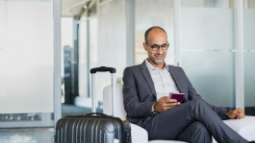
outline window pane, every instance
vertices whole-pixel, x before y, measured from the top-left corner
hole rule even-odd
[[[53,83],[54,79],[53,62],[54,62],[53,55],[53,0],[48,0],[46,1],[0,1],[0,30],[1,36],[0,64],[1,68],[0,73],[0,112],[6,114],[15,114],[32,113],[26,116],[33,116],[33,113],[46,113],[51,114],[53,110],[54,99],[53,94]],[[10,118],[10,120],[23,120],[21,116],[16,118]],[[31,118],[31,120],[36,119],[36,118]]]

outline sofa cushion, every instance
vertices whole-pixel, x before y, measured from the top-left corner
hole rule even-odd
[[[247,140],[249,141],[254,140],[255,140],[255,116],[245,116],[245,118],[241,119],[234,119],[224,120],[225,125],[226,124],[238,133]],[[216,141],[213,137],[213,143],[216,143]]]
[[[251,140],[255,140],[255,116],[246,116],[245,118],[237,120],[238,119],[234,119],[224,120],[224,123],[231,127],[233,129],[241,135],[241,136],[250,141]]]

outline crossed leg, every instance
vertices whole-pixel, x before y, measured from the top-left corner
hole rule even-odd
[[[183,104],[182,105],[162,113],[155,116],[151,119],[151,123],[149,131],[145,124],[144,126],[148,130],[149,134],[149,140],[159,139],[163,139],[167,140],[172,139],[178,139],[179,136],[182,139],[190,142],[197,139],[193,139],[193,137],[186,137],[181,135],[184,131],[186,135],[187,134],[192,134],[193,130],[191,129],[187,129],[190,124],[193,126],[198,126],[197,129],[202,128],[206,128],[214,137],[218,142],[239,142],[244,143],[248,141],[243,138],[237,133],[225,124],[223,122],[219,116],[201,99],[197,99],[190,101]],[[199,122],[200,124],[196,123],[192,125],[195,122]]]
[[[206,127],[204,125],[197,121],[195,121],[193,122],[184,129],[177,138],[177,140],[188,141],[186,142],[197,143],[211,143],[212,141],[212,137],[210,133]]]

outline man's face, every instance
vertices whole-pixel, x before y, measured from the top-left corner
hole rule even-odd
[[[160,29],[153,29],[153,30],[149,32],[148,37],[148,43],[143,43],[144,49],[147,51],[148,55],[148,59],[151,64],[157,67],[162,68],[164,66],[165,62],[166,61],[164,61],[167,54],[167,48],[163,47],[167,45],[168,45],[167,38],[167,36],[165,32]],[[156,47],[161,46],[161,48],[155,48],[155,45]],[[154,48],[152,48],[153,46]]]

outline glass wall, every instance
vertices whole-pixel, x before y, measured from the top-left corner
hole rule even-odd
[[[71,53],[72,53],[74,45],[73,38],[74,40],[74,34],[73,30],[74,30],[73,26],[74,19],[71,17],[62,17],[61,20],[61,52],[62,50],[61,59],[61,75],[62,79],[61,90],[62,91],[61,102],[64,103],[65,101],[65,95],[66,91],[65,90],[65,82],[66,78],[70,77],[70,75],[66,72],[65,74],[65,70],[71,67],[72,59],[73,57]]]
[[[254,89],[255,81],[255,34],[255,0],[245,0],[244,11],[244,37],[244,73],[245,101],[246,113],[250,114],[255,115],[254,109],[255,107],[255,87]]]
[[[89,97],[89,83],[88,85],[89,79],[89,71],[88,67],[90,66],[89,60],[91,55],[95,54],[93,53],[90,54],[88,47],[94,47],[90,45],[95,37],[97,37],[96,32],[90,34],[90,29],[89,25],[94,25],[91,27],[97,27],[96,22],[91,18],[87,18],[85,13],[75,17],[73,17],[67,14],[62,15],[61,21],[62,27],[61,32],[62,38],[61,42],[62,52],[62,75],[61,73],[62,79],[62,116],[74,115],[78,115],[85,114],[90,112],[91,104],[91,100]],[[71,15],[75,15],[75,13],[70,13]],[[66,9],[63,7],[62,5],[62,9]]]
[[[235,73],[234,69],[235,65],[234,58],[234,11],[229,0],[215,1],[199,0],[193,0],[193,3],[186,0],[182,0],[180,20],[181,21],[180,30],[181,47],[180,48],[180,64],[184,69],[193,84],[194,87],[201,96],[208,102],[215,105],[220,106],[232,107],[235,106]]]
[[[99,1],[96,5],[96,10],[94,10],[93,14],[84,14],[80,20],[79,19],[80,31],[79,39],[80,43],[79,53],[80,55],[79,60],[79,82],[81,88],[79,94],[80,96],[75,98],[75,104],[82,107],[86,107],[91,108],[91,80],[89,72],[89,69],[96,67],[103,66],[108,66],[116,68],[117,72],[116,75],[117,79],[121,79],[123,71],[127,64],[126,50],[126,4],[124,0],[117,0],[115,1]],[[111,79],[109,73],[97,73],[95,78],[96,86],[96,91],[95,95],[97,95],[99,103],[98,106],[101,112],[103,97],[102,92],[104,87],[110,84]]]
[[[90,96],[90,84],[89,80],[90,76],[89,71],[91,65],[94,65],[94,59],[98,59],[96,55],[95,50],[97,50],[97,19],[96,17],[90,18],[84,16],[80,18],[79,25],[79,97],[76,97],[75,101],[75,105],[82,107],[91,108],[92,103]]]
[[[33,0],[35,1],[28,0],[12,1],[0,0],[0,60],[0,114],[0,127],[7,127],[38,126],[53,126],[53,119],[54,93],[53,89],[54,85],[54,70],[53,66],[54,62],[53,53],[53,0]]]

